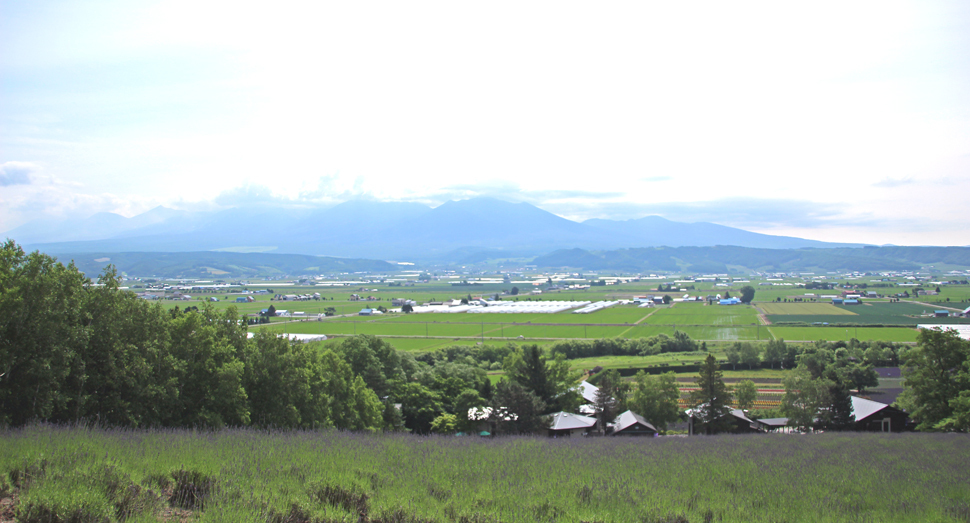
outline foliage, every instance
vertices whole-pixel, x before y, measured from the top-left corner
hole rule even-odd
[[[898,400],[901,406],[909,411],[916,423],[918,430],[969,430],[967,408],[970,389],[970,341],[961,339],[955,330],[920,329],[917,347],[907,353],[903,361],[906,388]]]
[[[629,409],[642,416],[657,428],[661,434],[665,434],[669,425],[681,419],[683,415],[678,403],[680,392],[677,386],[675,373],[670,372],[655,376],[649,375],[641,371],[635,377],[632,395],[628,402]]]
[[[493,411],[496,415],[490,419],[495,423],[495,431],[499,434],[529,434],[538,433],[545,430],[548,426],[543,416],[547,410],[547,406],[536,394],[517,383],[503,380],[496,385],[492,403]]]
[[[233,306],[217,312],[211,305],[166,311],[121,289],[116,271],[110,265],[93,285],[71,265],[65,266],[38,252],[27,254],[10,240],[0,248],[0,423],[20,426],[32,420],[74,423],[95,422],[111,426],[168,426],[217,427],[250,425],[286,428],[336,427],[354,430],[380,429],[383,406],[359,374],[366,375],[379,390],[389,389],[387,375],[404,379],[396,351],[385,343],[366,338],[348,340],[343,352],[356,368],[331,351],[321,352],[265,333],[247,341],[246,327]]]
[[[742,410],[747,410],[751,408],[757,398],[757,389],[754,383],[750,380],[741,380],[735,388],[734,394],[738,408]]]
[[[701,368],[696,381],[697,389],[691,392],[690,400],[693,407],[695,422],[695,432],[699,427],[707,434],[715,434],[729,429],[733,423],[728,414],[730,410],[731,392],[724,382],[722,373],[713,355],[709,354]]]
[[[743,303],[750,304],[753,299],[755,295],[755,289],[748,285],[741,287],[740,291],[741,295],[740,298]]]

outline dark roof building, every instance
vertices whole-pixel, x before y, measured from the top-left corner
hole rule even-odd
[[[901,432],[906,429],[908,414],[901,410],[886,404],[851,395],[852,409],[855,419],[854,430],[876,432]]]
[[[737,409],[732,409],[725,415],[730,417],[733,423],[730,429],[724,432],[739,434],[762,432],[762,429],[758,424],[747,417],[743,410]],[[688,418],[688,435],[707,434],[707,429],[702,421],[695,416],[694,409],[686,410]]]
[[[651,437],[655,436],[659,433],[656,428],[641,416],[629,410],[619,415],[611,426],[613,436],[646,436]]]
[[[597,421],[595,418],[585,416],[578,414],[563,412],[558,412],[552,415],[548,431],[548,436],[570,436],[574,434],[584,434],[590,431],[595,425]]]

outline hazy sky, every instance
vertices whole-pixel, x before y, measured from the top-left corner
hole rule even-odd
[[[274,2],[261,4],[198,1],[0,1],[0,232],[42,216],[83,216],[106,210],[131,216],[159,204],[183,208],[231,206],[267,200],[304,204],[327,204],[352,198],[416,200],[432,204],[481,194],[529,202],[568,218],[636,218],[655,213],[678,221],[711,221],[758,231],[832,241],[970,246],[970,1],[705,2]]]

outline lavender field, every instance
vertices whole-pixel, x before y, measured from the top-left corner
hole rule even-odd
[[[970,438],[962,434],[876,434],[766,435],[644,439],[594,438],[587,439],[418,437],[403,435],[368,435],[334,432],[187,431],[93,430],[34,426],[0,433],[0,492],[8,509],[4,518],[16,517],[18,521],[94,521],[307,522],[511,522],[904,521],[970,521]]]

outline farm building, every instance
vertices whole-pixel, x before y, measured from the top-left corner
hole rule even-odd
[[[965,308],[960,314],[965,317],[970,317],[970,307]]]
[[[738,434],[752,433],[761,432],[759,426],[745,415],[744,411],[737,409],[731,409],[726,415],[731,417],[733,422],[733,427],[727,432]],[[707,430],[702,421],[695,416],[695,410],[704,406],[702,405],[692,409],[688,409],[686,413],[688,417],[688,435],[706,434]]]
[[[883,432],[901,432],[905,430],[908,417],[906,412],[886,404],[851,395],[852,409],[855,420],[854,429],[858,431]]]
[[[596,399],[596,393],[599,389],[598,387],[585,381],[581,381],[579,386],[573,389],[578,391],[581,395],[583,399],[583,404],[579,406],[579,412],[583,414],[594,414],[595,412],[594,404]]]
[[[845,304],[843,305],[857,305],[861,304],[861,300],[857,299],[845,299],[843,303]]]
[[[762,430],[766,432],[773,432],[777,431],[784,432],[790,430],[787,426],[788,418],[766,418],[764,419],[755,420],[755,424]]]
[[[735,297],[731,297],[731,298],[724,299],[720,299],[719,301],[719,305],[734,305],[741,304],[741,300],[739,298]]]
[[[613,436],[646,436],[651,437],[655,436],[659,433],[656,428],[641,416],[629,410],[627,410],[618,416],[614,422],[610,425]]]
[[[595,418],[572,413],[562,412],[553,414],[548,431],[548,435],[552,437],[579,435],[583,435],[589,432],[594,428],[597,421]]]
[[[844,299],[840,298],[833,298],[832,300],[832,304],[837,305],[843,304],[844,303]]]
[[[934,317],[949,317],[949,313],[950,314],[948,310],[935,310],[934,313]]]

